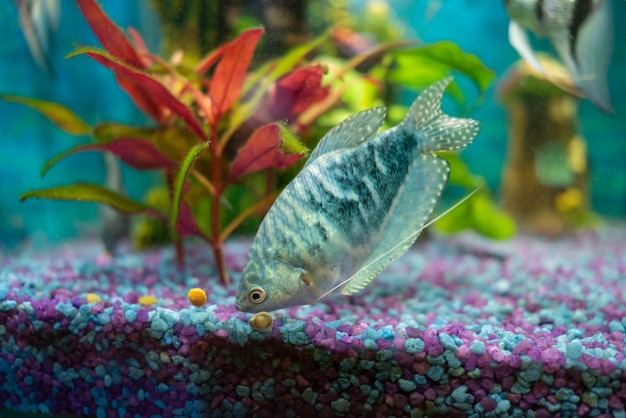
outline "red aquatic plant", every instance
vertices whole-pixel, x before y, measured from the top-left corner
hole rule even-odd
[[[237,216],[226,226],[221,225],[225,189],[231,184],[243,181],[245,176],[269,168],[281,169],[292,165],[307,153],[307,149],[290,130],[291,118],[282,117],[286,108],[305,109],[328,96],[328,88],[323,87],[319,67],[305,63],[304,56],[320,43],[313,42],[280,62],[267,65],[254,72],[249,69],[255,48],[263,33],[263,29],[250,29],[208,54],[193,68],[186,68],[174,61],[169,62],[149,52],[139,33],[129,28],[130,38],[112,21],[95,0],[76,0],[80,11],[104,48],[84,47],[72,52],[67,58],[86,55],[113,72],[119,85],[130,97],[137,107],[154,120],[156,127],[141,128],[109,122],[90,127],[68,109],[57,104],[9,96],[4,99],[20,102],[38,110],[67,132],[79,135],[91,134],[95,143],[79,145],[51,159],[43,169],[42,175],[60,160],[71,154],[87,151],[109,151],[126,164],[138,170],[163,170],[170,193],[169,213],[96,185],[83,183],[27,192],[20,199],[41,198],[94,201],[107,204],[130,214],[145,213],[167,222],[182,259],[181,237],[197,235],[208,241],[213,248],[221,282],[228,283],[222,256],[222,242],[250,215],[264,213],[276,194],[270,193]],[[210,222],[200,222],[192,207],[193,202],[204,198],[211,200]],[[227,145],[245,123],[250,134],[239,143],[233,157],[227,157],[225,151]],[[271,102],[264,93],[281,89],[290,90],[290,96],[274,95]],[[254,118],[258,108],[269,109],[271,117]],[[291,73],[299,75],[293,82],[289,82]]]
[[[180,263],[183,259],[182,237],[199,236],[208,242],[213,249],[220,278],[225,285],[229,281],[223,261],[222,246],[225,239],[250,216],[263,214],[275,199],[275,170],[290,167],[309,152],[297,137],[306,133],[314,120],[339,102],[345,87],[333,88],[323,81],[327,67],[306,61],[306,57],[324,42],[323,36],[299,47],[277,60],[265,63],[252,71],[251,64],[256,46],[263,34],[263,29],[250,29],[206,55],[191,68],[182,64],[176,55],[169,61],[150,52],[138,32],[130,27],[129,36],[110,19],[95,0],[76,0],[78,7],[103,48],[85,47],[76,50],[67,57],[87,56],[112,71],[118,84],[130,97],[137,107],[154,121],[153,127],[139,127],[110,122],[90,126],[63,105],[12,96],[3,99],[25,104],[37,110],[71,135],[90,135],[94,143],[78,145],[51,159],[43,168],[42,175],[59,161],[69,155],[86,151],[109,152],[129,166],[139,170],[162,170],[169,193],[169,208],[164,208],[133,200],[122,194],[94,184],[80,183],[26,192],[20,199],[39,198],[88,201],[106,204],[131,215],[142,213],[167,222]],[[346,62],[331,75],[338,80],[365,60],[404,43],[397,43],[375,48]],[[255,197],[250,204],[233,213],[226,194],[231,187],[242,185]],[[254,173],[263,172],[268,176],[262,191],[255,190]]]

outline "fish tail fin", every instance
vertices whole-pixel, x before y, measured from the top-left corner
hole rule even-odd
[[[574,81],[585,93],[591,102],[605,113],[614,113],[607,81],[607,75],[613,49],[614,30],[613,25],[613,14],[610,1],[607,0],[600,4],[592,13],[580,29],[576,42],[575,47],[578,70],[576,75],[579,79]]]
[[[422,92],[412,105],[407,115],[400,126],[410,132],[414,133],[418,142],[418,149],[423,152],[451,151],[463,148],[473,141],[480,129],[480,125],[478,121],[472,119],[451,117],[443,113],[441,106],[443,93],[448,84],[452,81],[452,77],[448,77],[433,84]]]

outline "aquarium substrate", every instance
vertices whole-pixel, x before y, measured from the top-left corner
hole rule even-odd
[[[421,242],[395,262],[360,295],[334,297],[323,303],[274,312],[274,325],[268,332],[253,331],[247,322],[252,315],[236,312],[234,300],[238,278],[245,262],[249,241],[230,241],[225,248],[233,286],[219,285],[209,247],[199,242],[186,247],[186,268],[178,268],[172,248],[139,253],[125,251],[112,259],[102,255],[102,246],[94,240],[68,243],[48,252],[3,253],[0,268],[0,409],[99,417],[131,416],[414,416],[625,417],[626,387],[625,337],[626,225],[612,224],[554,241],[522,235],[508,242],[490,242],[470,234],[453,237],[437,237]],[[186,298],[189,287],[206,289],[209,301],[202,307],[193,307]]]

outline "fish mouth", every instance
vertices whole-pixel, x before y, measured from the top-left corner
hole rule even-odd
[[[245,310],[245,297],[238,297],[235,302],[235,306],[238,311],[240,311],[244,312]]]

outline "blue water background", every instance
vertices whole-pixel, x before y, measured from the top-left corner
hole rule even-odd
[[[19,203],[18,198],[24,191],[82,181],[103,184],[102,156],[97,153],[84,153],[70,157],[58,164],[42,179],[39,175],[40,169],[49,158],[77,144],[89,142],[88,137],[73,137],[63,133],[34,111],[21,106],[0,101],[0,243],[12,245],[26,237],[54,241],[92,231],[97,220],[97,208],[95,204],[36,200]],[[32,60],[20,28],[16,9],[12,2],[0,2],[0,19],[4,26],[4,38],[0,45],[0,94],[14,94],[60,102],[72,108],[89,123],[108,120],[145,124],[146,119],[117,86],[111,73],[87,57],[62,58],[78,45],[99,45],[72,1],[64,2],[59,31],[52,34],[50,57],[56,77],[51,80]],[[582,132],[588,143],[592,174],[591,185],[594,210],[606,216],[624,216],[626,212],[626,78],[622,75],[626,64],[626,26],[618,23],[626,20],[626,2],[614,0],[616,44],[609,80],[616,113],[611,116],[604,115],[585,100],[580,107]],[[411,32],[427,43],[448,39],[458,44],[466,51],[475,54],[500,76],[519,58],[507,40],[508,19],[500,2],[479,0],[442,1],[440,10],[429,20],[425,16],[430,1],[393,0],[388,2],[399,18],[412,27]],[[507,144],[507,126],[505,113],[494,97],[495,83],[488,93],[487,102],[472,116],[482,121],[483,129],[479,138],[463,155],[473,171],[484,175],[492,188],[498,187]],[[147,9],[150,3],[102,0],[105,10],[121,28],[133,26],[145,36],[152,50],[158,50],[158,29],[154,15]],[[157,174],[124,169],[125,181],[131,197],[139,199],[147,188],[157,178]],[[550,49],[545,42],[539,45]],[[415,96],[407,94],[407,101]]]

